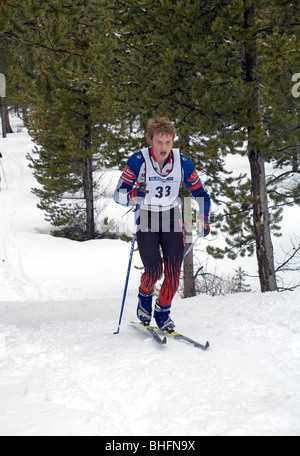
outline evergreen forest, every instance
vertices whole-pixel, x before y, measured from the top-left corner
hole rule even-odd
[[[216,258],[256,255],[261,292],[278,290],[272,236],[280,236],[284,206],[300,205],[300,83],[300,2],[284,0],[199,0],[128,0],[124,1],[58,0],[0,0],[0,73],[6,77],[6,97],[1,98],[3,132],[9,133],[9,111],[19,111],[36,146],[28,158],[39,186],[32,191],[39,197],[39,206],[53,226],[53,234],[77,240],[96,239],[98,229],[95,220],[95,203],[99,190],[99,169],[116,167],[122,170],[129,156],[145,144],[144,133],[149,117],[168,116],[175,124],[177,133],[176,144],[194,163],[205,179],[205,186],[212,199],[214,209],[211,215],[212,233],[222,232],[227,244],[223,249],[208,245],[208,253]],[[233,177],[232,170],[225,168],[228,154],[247,157],[251,176],[240,175]],[[272,165],[277,175],[266,175],[266,165]],[[299,251],[299,242],[294,245],[292,256]]]

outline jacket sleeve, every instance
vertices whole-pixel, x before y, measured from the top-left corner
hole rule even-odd
[[[129,206],[128,197],[129,192],[132,190],[139,176],[142,164],[144,163],[144,159],[141,152],[137,152],[130,157],[127,163],[119,180],[116,188],[114,194],[114,199],[116,203],[125,206]]]
[[[211,200],[209,195],[204,188],[200,178],[196,169],[194,165],[190,159],[181,154],[181,158],[183,173],[183,178],[186,185],[189,189],[196,200],[199,206],[200,214],[205,214],[208,218],[210,213]]]

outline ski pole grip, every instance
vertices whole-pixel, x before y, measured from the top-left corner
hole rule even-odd
[[[144,191],[146,189],[147,185],[145,182],[141,182],[139,186],[139,188],[143,189]]]

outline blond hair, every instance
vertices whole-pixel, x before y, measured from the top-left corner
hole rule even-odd
[[[164,117],[159,117],[161,118],[152,119],[148,122],[147,135],[147,140],[151,143],[155,134],[166,135],[171,135],[174,140],[175,136],[175,128],[173,124],[168,118]]]

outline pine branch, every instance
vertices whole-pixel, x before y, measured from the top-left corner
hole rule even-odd
[[[300,23],[296,22],[295,23],[287,24],[276,24],[276,28],[284,30],[288,29],[292,29],[294,27],[299,27],[300,25]],[[262,33],[266,33],[273,34],[274,32],[275,27],[267,27],[258,30],[255,32],[254,32],[253,36],[256,37],[260,34]]]
[[[266,183],[266,185],[267,187],[271,185],[273,185],[273,183],[281,179],[286,176],[293,174],[300,174],[300,170],[298,171],[291,170],[283,173],[273,178],[273,179]]]
[[[287,260],[277,267],[275,271],[276,273],[280,271],[296,271],[300,270],[300,266],[290,267],[287,268],[286,266],[294,259],[298,252],[300,252],[300,244],[297,248],[293,247],[294,252],[287,258]]]

